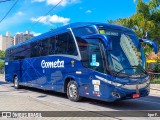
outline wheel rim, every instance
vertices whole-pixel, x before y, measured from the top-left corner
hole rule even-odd
[[[77,96],[77,89],[76,85],[72,84],[69,86],[69,96],[73,98],[76,98]]]
[[[16,76],[14,79],[14,86],[17,87],[18,87],[18,78]]]

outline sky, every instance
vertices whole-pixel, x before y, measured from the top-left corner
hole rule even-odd
[[[16,33],[26,32],[24,31],[28,30],[33,34],[36,36],[43,33],[50,31],[51,28],[55,28],[66,25],[66,24],[78,22],[107,22],[107,20],[115,20],[119,18],[124,18],[129,17],[136,12],[136,6],[137,0],[64,0],[53,10],[47,15],[45,15],[48,11],[52,9],[60,0],[18,0],[17,4],[15,6],[8,15],[0,24],[0,34],[5,35],[6,31],[9,31],[13,37]],[[0,3],[0,20],[2,19],[15,2],[17,0],[10,0],[12,1],[4,2]],[[143,0],[146,2],[149,0]]]

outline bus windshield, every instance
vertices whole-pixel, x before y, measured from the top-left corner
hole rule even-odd
[[[116,73],[118,74],[116,75],[123,75],[121,74],[130,75],[140,75],[145,73],[145,71],[143,67],[143,62],[144,62],[142,58],[143,54],[142,53],[142,49],[140,45],[139,44],[137,37],[132,33],[120,32],[106,30],[104,31],[103,29],[103,33],[104,33],[109,36],[109,40],[110,38],[112,42],[112,50],[106,51],[107,52],[108,64],[109,71]],[[101,30],[100,33],[102,32]]]

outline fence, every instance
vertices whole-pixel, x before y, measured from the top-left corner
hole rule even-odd
[[[0,69],[0,74],[4,74],[4,69]]]
[[[159,83],[160,85],[160,73],[155,73],[149,72],[149,75],[151,79],[151,83]]]

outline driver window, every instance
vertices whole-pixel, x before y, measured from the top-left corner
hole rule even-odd
[[[77,38],[77,40],[78,44],[82,59],[82,62],[83,66],[88,67],[86,68],[90,68],[97,71],[104,73],[104,68],[102,60],[103,59],[102,56],[100,46],[100,40],[98,39],[85,39]]]

